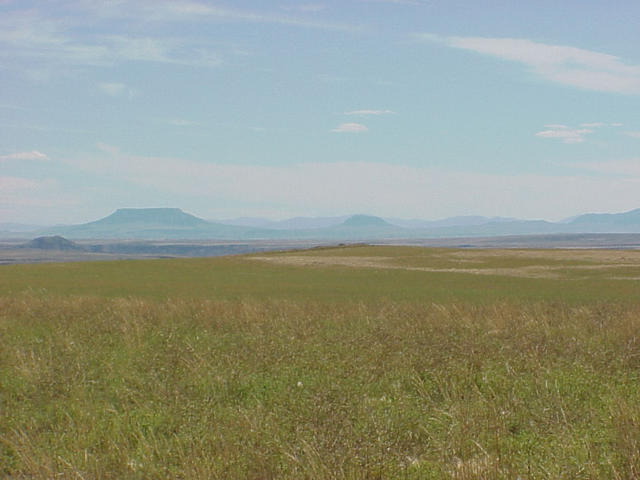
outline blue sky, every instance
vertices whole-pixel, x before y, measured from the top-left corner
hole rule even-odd
[[[587,0],[548,1],[394,0],[290,1],[48,0],[0,0],[0,222],[80,223],[106,215],[117,208],[177,206],[204,218],[318,216],[357,213],[429,219],[472,214],[557,219],[589,211],[622,211],[640,207],[640,2]]]

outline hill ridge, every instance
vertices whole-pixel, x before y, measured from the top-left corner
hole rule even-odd
[[[77,251],[84,250],[84,248],[76,243],[58,235],[54,235],[52,236],[42,236],[35,238],[20,246],[23,248],[27,248],[43,250],[68,251]]]
[[[172,226],[200,226],[210,223],[205,220],[185,212],[181,208],[120,208],[116,210],[111,214],[103,218],[85,225],[104,225],[108,224],[113,225],[135,223]]]
[[[341,226],[354,227],[394,227],[391,224],[382,218],[377,216],[362,214],[357,214],[351,216],[345,220],[340,224]]]
[[[307,228],[302,221],[300,227],[288,230],[264,227],[232,225],[208,221],[185,212],[178,208],[122,208],[103,218],[86,224],[50,228],[38,234],[43,235],[62,235],[69,238],[81,238],[206,239],[260,240],[287,239],[321,239],[327,241],[366,241],[380,239],[483,237],[510,235],[528,235],[562,233],[640,233],[640,209],[614,214],[584,214],[569,222],[550,222],[543,220],[525,220],[490,217],[473,219],[465,225],[427,225],[413,227],[395,224],[375,215],[358,214],[347,217],[340,223],[318,228]]]

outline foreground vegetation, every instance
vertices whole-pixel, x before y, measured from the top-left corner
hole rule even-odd
[[[637,288],[632,280],[612,280],[598,269],[591,277],[533,278],[323,265],[318,268],[238,259],[209,260],[13,267],[0,271],[0,380],[0,474],[10,478],[345,478],[349,479],[388,478],[610,478],[640,478],[640,304],[634,297],[606,298],[617,290]],[[398,264],[442,266],[442,257],[408,259],[406,250],[361,248],[310,252],[303,255],[393,257]],[[178,279],[147,274],[162,265],[173,271],[201,269],[200,290],[183,293]],[[140,283],[126,296],[114,292],[119,264],[124,284]],[[53,281],[65,273],[89,279],[83,284],[70,282],[65,290]],[[235,286],[221,287],[242,277],[246,278],[242,295],[236,295]],[[304,278],[319,291],[307,290],[288,279]],[[390,285],[389,294],[382,296],[374,278]],[[600,289],[603,297],[580,300],[586,292]],[[350,298],[337,292],[343,284],[356,293]],[[496,257],[486,267],[512,262],[505,257]],[[267,278],[283,281],[269,293]],[[174,281],[177,294],[161,289]],[[41,280],[48,268],[59,274]],[[94,275],[109,268],[114,277]]]

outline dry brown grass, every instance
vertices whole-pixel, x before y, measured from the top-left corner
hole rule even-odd
[[[624,268],[640,269],[640,256],[630,256],[625,254],[605,252],[601,255],[594,251],[584,252],[564,251],[560,253],[550,252],[507,251],[488,251],[453,251],[447,254],[440,254],[436,256],[439,260],[447,260],[459,264],[460,262],[478,264],[497,258],[504,260],[525,258],[538,260],[540,265],[522,265],[514,267],[498,267],[486,266],[482,268],[413,266],[405,264],[398,264],[398,257],[386,257],[307,255],[295,255],[249,256],[248,260],[270,262],[285,265],[308,267],[339,267],[394,269],[440,273],[459,273],[475,275],[506,276],[529,278],[566,278],[568,271],[587,273],[591,271],[615,269],[617,274]],[[601,262],[596,264],[574,265],[552,265],[546,264],[550,260]],[[610,279],[624,279],[631,280],[638,277],[633,276],[629,277],[611,276]],[[637,259],[637,263],[629,262]]]
[[[445,255],[457,258],[471,259],[486,258],[521,258],[547,260],[563,260],[584,261],[611,264],[627,264],[640,265],[640,251],[636,250],[590,249],[547,249],[543,250],[527,249],[520,250],[516,249],[478,249],[456,250],[452,250]]]

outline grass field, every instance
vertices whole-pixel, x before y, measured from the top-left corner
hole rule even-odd
[[[520,478],[631,479],[640,477],[640,251],[532,251],[458,250],[365,246],[209,259],[135,261],[6,266],[0,269],[0,476],[11,478],[78,478],[361,479]]]

